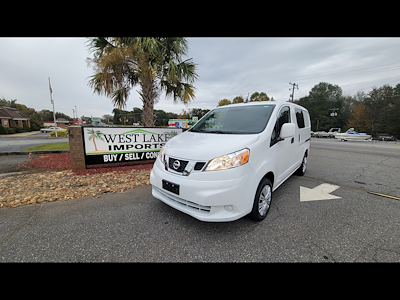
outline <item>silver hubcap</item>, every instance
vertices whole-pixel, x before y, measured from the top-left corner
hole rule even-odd
[[[307,157],[305,156],[304,155],[302,167],[302,172],[304,173],[306,171]]]
[[[258,205],[259,214],[262,216],[264,216],[268,210],[271,202],[271,188],[269,185],[265,185],[260,194]]]

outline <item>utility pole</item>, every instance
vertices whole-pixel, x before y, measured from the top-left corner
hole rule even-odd
[[[288,90],[292,90],[292,94],[290,95],[291,99],[291,102],[293,102],[294,93],[294,89],[296,86],[298,90],[298,84],[293,83],[289,82],[289,84],[293,86],[293,87]]]
[[[77,106],[75,106],[76,120],[77,124],[78,122],[78,117]]]
[[[55,113],[54,102],[52,98],[52,90],[50,82],[50,78],[48,76],[49,84],[50,96],[51,102],[53,106],[53,118],[56,130],[55,129],[55,133],[56,137],[58,137],[57,130],[57,126]]]

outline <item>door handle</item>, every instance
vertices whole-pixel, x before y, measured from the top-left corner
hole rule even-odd
[[[292,145],[294,142],[294,136],[291,140]]]

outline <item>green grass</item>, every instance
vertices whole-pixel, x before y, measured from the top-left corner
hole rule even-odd
[[[59,150],[69,150],[69,142],[65,142],[63,143],[59,143],[47,144],[35,146],[22,150],[23,151],[34,151]]]

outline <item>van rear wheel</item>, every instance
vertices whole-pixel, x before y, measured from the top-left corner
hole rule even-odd
[[[268,213],[269,210],[271,205],[272,199],[272,185],[271,181],[267,178],[264,178],[259,185],[256,193],[253,205],[253,209],[249,215],[252,219],[256,221],[260,221],[264,219]]]

